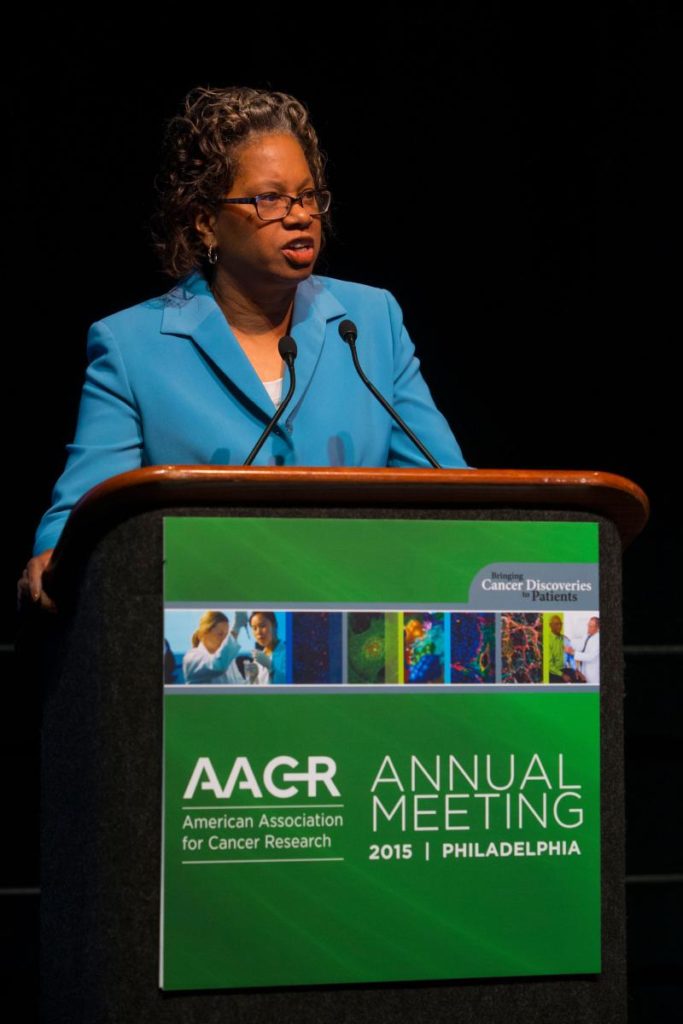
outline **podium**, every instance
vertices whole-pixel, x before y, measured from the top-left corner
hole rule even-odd
[[[43,1020],[94,1023],[115,1021],[618,1021],[626,1019],[623,807],[621,549],[637,535],[648,517],[647,499],[636,485],[616,475],[589,472],[151,467],[105,481],[86,496],[73,512],[54,555],[47,586],[60,613],[31,625],[31,640],[45,687],[42,740],[42,913]],[[354,720],[366,729],[369,716],[380,721],[383,708],[405,706],[407,698],[433,709],[456,707],[457,699],[508,709],[497,716],[522,713],[522,699],[538,709],[540,701],[577,693],[575,704],[590,697],[586,674],[571,668],[559,687],[548,682],[548,656],[538,654],[533,676],[515,676],[513,633],[521,621],[536,629],[539,648],[549,651],[557,628],[550,619],[570,622],[568,604],[544,603],[532,613],[516,606],[509,591],[503,599],[490,594],[480,616],[489,615],[497,651],[488,681],[468,673],[455,655],[462,620],[449,608],[448,577],[441,569],[429,625],[447,639],[441,678],[420,689],[412,685],[406,653],[407,618],[418,607],[432,607],[412,586],[413,576],[429,587],[429,560],[440,544],[484,544],[490,534],[499,554],[482,560],[483,594],[494,580],[521,579],[520,590],[530,574],[507,572],[505,566],[555,564],[553,554],[501,558],[500,552],[531,551],[515,524],[541,524],[540,537],[594,536],[599,594],[586,607],[600,628],[600,689],[596,689],[596,862],[587,874],[600,888],[585,916],[577,916],[581,878],[567,875],[567,894],[564,900],[563,859],[575,833],[561,833],[567,842],[553,859],[545,848],[523,840],[509,803],[494,843],[480,842],[446,792],[445,817],[424,803],[408,819],[406,844],[395,842],[405,804],[384,802],[378,810],[369,793],[357,820],[367,822],[366,862],[384,849],[391,863],[377,865],[375,876],[357,857],[352,839],[330,850],[345,852],[346,864],[313,865],[312,871],[345,870],[339,884],[340,907],[316,916],[316,924],[289,920],[296,902],[255,864],[234,870],[253,873],[236,877],[231,866],[236,856],[220,857],[209,867],[218,901],[232,908],[221,926],[234,946],[227,956],[227,982],[202,982],[213,975],[212,956],[220,960],[220,951],[204,945],[211,911],[169,891],[181,875],[205,869],[176,857],[170,823],[195,797],[200,808],[217,793],[199,799],[202,787],[211,790],[208,758],[170,811],[169,766],[164,769],[163,700],[174,700],[172,719],[182,727],[185,709],[197,703],[179,674],[164,689],[164,552],[171,573],[171,535],[163,524],[177,523],[180,537],[194,522],[208,524],[200,562],[207,579],[212,574],[211,538],[217,519],[233,524],[214,557],[222,561],[216,579],[226,579],[225,565],[242,567],[226,582],[227,618],[240,601],[249,609],[268,601],[297,626],[297,614],[310,614],[311,596],[325,594],[324,572],[300,591],[292,584],[291,609],[283,596],[287,573],[299,573],[302,549],[319,552],[334,537],[367,536],[366,562],[381,535],[395,559],[384,556],[385,578],[370,601],[359,601],[354,579],[363,575],[361,560],[355,563],[329,614],[340,616],[340,658],[347,669],[351,616],[382,607],[384,638],[397,638],[396,679],[383,661],[383,674],[360,680],[361,686],[348,687],[350,677],[334,676],[315,689],[317,722],[323,722],[328,700],[355,701],[340,749],[361,749],[372,741],[354,735]],[[530,835],[554,839],[553,823],[568,830],[576,824],[552,800],[578,793],[584,783],[572,775],[587,769],[580,756],[561,761],[559,779],[544,752],[527,759],[517,781]],[[413,757],[412,772],[434,796],[446,783],[446,755],[467,780],[479,769],[479,754],[456,758],[451,747]],[[251,784],[246,772],[257,766],[249,762],[249,736],[233,741],[231,754],[246,755],[236,775],[221,766],[217,808],[243,790],[240,807],[266,793],[261,774]],[[224,697],[248,715],[274,701],[282,708],[310,700],[304,680],[292,679],[293,687],[263,687],[257,695],[238,688]],[[584,958],[582,949],[532,951],[550,943],[542,939],[546,928],[563,941],[561,914],[598,950],[597,959]],[[558,571],[556,585],[533,581],[532,601],[550,593],[579,594],[583,576]],[[462,895],[451,901],[449,881],[430,910],[426,860],[437,860],[440,879],[451,878]],[[249,549],[260,566],[270,544],[269,522],[276,542],[270,552],[274,576],[260,579],[261,591],[249,581]],[[342,792],[361,771],[359,759],[330,775],[326,795]],[[281,721],[282,749],[271,752],[286,755],[297,748],[297,714]],[[285,786],[281,765],[270,776],[275,803],[291,788],[306,803],[305,782]],[[406,557],[406,538],[430,537],[432,555]],[[400,771],[390,759],[358,785],[392,782],[391,773]],[[406,598],[402,601],[386,580],[393,579],[394,563],[405,563]],[[215,589],[202,598],[187,590],[187,609],[213,608],[218,602]],[[471,930],[481,905],[480,927],[457,939],[459,905]],[[376,949],[381,922],[407,922],[393,934],[385,923],[385,952]],[[461,944],[449,974],[448,934]],[[185,934],[172,934],[170,920],[178,921],[185,905]],[[307,877],[297,875],[298,901],[307,900]],[[591,556],[563,554],[555,561],[591,563]],[[431,951],[425,938],[431,913],[437,938]],[[343,902],[358,899],[354,922],[346,917]],[[180,964],[170,985],[163,962]],[[543,905],[531,910],[537,877]],[[341,568],[346,559],[339,546],[330,564]],[[534,802],[533,788],[547,790],[548,800]],[[393,862],[409,847],[412,864]],[[501,936],[491,892],[498,892]],[[498,807],[493,792],[477,804]],[[272,920],[272,934],[264,940],[263,921]],[[162,891],[166,891],[165,920],[160,925]],[[466,896],[469,885],[481,885],[479,895]],[[443,754],[444,778],[434,781]],[[480,760],[496,757],[483,745]],[[399,792],[408,776],[392,779]],[[578,647],[566,644],[582,666]],[[283,524],[294,524],[294,534],[283,533]],[[162,815],[164,771],[167,808]],[[393,705],[380,703],[391,690]],[[162,855],[162,817],[167,831]],[[314,765],[321,779],[329,768]],[[309,753],[323,756],[314,742]],[[355,690],[351,698],[341,692],[347,687]]]

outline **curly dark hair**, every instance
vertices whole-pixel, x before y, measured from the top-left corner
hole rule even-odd
[[[193,222],[199,209],[218,211],[218,200],[231,188],[236,172],[236,151],[239,145],[254,135],[277,133],[291,134],[300,142],[317,188],[324,187],[325,156],[320,150],[317,136],[304,105],[288,94],[245,87],[214,88],[199,86],[192,89],[183,100],[181,112],[166,123],[162,144],[161,167],[154,180],[156,207],[149,222],[152,245],[165,274],[177,279],[199,268],[210,279],[212,270],[203,244]]]

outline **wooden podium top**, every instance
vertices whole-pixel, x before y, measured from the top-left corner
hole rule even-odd
[[[507,508],[580,511],[602,515],[615,523],[625,547],[643,530],[649,514],[649,502],[644,492],[633,481],[614,474],[594,471],[463,469],[455,470],[316,467],[253,467],[160,465],[116,475],[95,487],[77,504],[67,524],[58,549],[71,547],[76,536],[91,533],[99,520],[115,521],[137,513],[167,506],[212,506],[263,503],[283,505],[411,506],[473,508]]]

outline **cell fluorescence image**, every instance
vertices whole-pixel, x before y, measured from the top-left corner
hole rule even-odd
[[[542,683],[543,648],[542,639],[542,618],[539,613],[501,613],[502,683]]]
[[[369,684],[398,683],[398,614],[381,612],[348,612],[347,617],[347,638],[348,682],[354,684]]]
[[[297,612],[292,614],[293,678],[294,684],[338,684],[343,682],[342,673],[342,614],[331,612]]]
[[[451,654],[450,677],[451,683],[495,683],[495,613],[483,613],[463,612],[451,614]]]
[[[404,612],[403,617],[403,649],[404,683],[411,684],[444,683],[444,614],[428,612]]]

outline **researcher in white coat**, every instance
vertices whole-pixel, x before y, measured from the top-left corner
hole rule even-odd
[[[231,630],[228,617],[221,611],[208,610],[202,614],[198,627],[192,637],[192,646],[183,659],[183,678],[186,683],[197,684],[229,685],[241,681],[234,671],[233,663],[241,649],[237,639],[238,632],[247,624],[246,612],[235,612],[234,623]]]
[[[597,686],[600,682],[600,640],[599,636],[600,622],[599,617],[591,617],[587,625],[587,635],[584,641],[579,641],[574,648],[567,648],[568,653],[573,654],[578,668],[585,678],[586,683]]]

